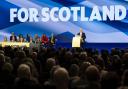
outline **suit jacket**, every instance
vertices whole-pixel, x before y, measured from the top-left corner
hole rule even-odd
[[[10,36],[10,41],[12,41],[13,40],[13,36]],[[17,37],[15,36],[14,35],[14,41],[17,41]]]
[[[83,41],[84,42],[85,42],[86,36],[84,32],[82,32],[82,36],[81,37]],[[76,35],[80,35],[80,31],[79,33]]]

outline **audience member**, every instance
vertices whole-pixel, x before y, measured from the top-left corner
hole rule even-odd
[[[14,89],[38,89],[39,88],[38,85],[38,80],[32,76],[31,71],[29,66],[25,64],[21,64],[21,66],[20,64],[17,71],[18,75],[15,81]]]
[[[69,76],[68,71],[64,68],[59,68],[55,70],[54,74],[53,78],[54,76],[55,86],[56,84],[56,89],[68,89],[69,80]]]

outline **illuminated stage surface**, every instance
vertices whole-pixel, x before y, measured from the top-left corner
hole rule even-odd
[[[100,50],[103,49],[111,50],[112,48],[116,48],[123,49],[128,48],[128,43],[85,43],[84,46],[84,48],[88,48]],[[32,46],[31,43],[25,42],[0,42],[0,44],[2,47],[7,46],[12,46],[25,47],[23,46],[27,47],[31,47]],[[67,48],[72,48],[72,43],[65,43],[67,42],[63,43],[58,42],[53,46],[56,48],[62,47]],[[38,46],[37,44],[36,48]]]
[[[30,47],[30,43],[26,42],[0,42],[0,44],[2,47],[9,46],[16,46],[21,47],[25,46],[26,47]]]

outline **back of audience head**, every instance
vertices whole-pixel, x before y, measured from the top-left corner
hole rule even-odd
[[[124,86],[128,86],[128,69],[124,71],[122,78],[122,85]]]
[[[113,55],[112,58],[112,66],[114,70],[120,70],[122,66],[122,61],[121,61],[119,56],[117,55]]]
[[[0,54],[0,64],[6,63],[5,62],[5,58],[4,54]]]
[[[10,63],[5,63],[2,68],[2,71],[6,73],[11,74],[13,70],[13,65]]]
[[[81,52],[80,55],[80,59],[85,60],[87,57],[87,52]]]
[[[37,52],[33,52],[32,55],[32,59],[35,60],[37,59]]]
[[[91,64],[90,62],[83,62],[80,66],[80,71],[79,69],[80,76],[83,80],[84,79],[86,74],[85,72],[86,70]]]
[[[18,58],[20,58],[21,59],[26,57],[26,55],[24,51],[18,51],[18,56],[17,54]]]
[[[92,65],[90,66],[86,69],[86,76],[88,81],[91,82],[96,82],[100,80],[100,73],[97,67]]]
[[[56,62],[54,58],[48,58],[46,62],[46,64],[49,70],[54,66],[56,65]]]
[[[79,72],[79,66],[75,64],[73,64],[70,66],[69,73],[71,77],[78,76]]]
[[[20,64],[22,65],[19,65],[17,72],[18,73],[18,77],[21,78],[30,79],[31,77],[31,71],[29,66],[25,64]]]
[[[54,78],[55,84],[57,88],[58,89],[67,89],[68,88],[69,76],[68,71],[64,68],[58,68],[58,69],[54,71]]]
[[[36,79],[39,75],[37,70],[32,59],[30,58],[25,58],[24,62],[22,62],[30,67],[32,77],[36,77]]]
[[[103,75],[105,76],[102,76],[101,80],[101,84],[103,89],[117,89],[117,88],[119,85],[119,78],[117,74],[115,73],[117,72],[107,72]]]
[[[54,74],[55,70],[56,70],[61,67],[59,65],[55,65],[55,67],[54,65],[50,71],[50,79],[53,80],[54,78]]]
[[[90,64],[95,65],[95,62],[93,58],[92,57],[88,57],[86,60],[86,61],[92,63]]]
[[[97,56],[95,61],[97,65],[98,65],[100,70],[106,69],[105,68],[105,64],[103,58],[101,56]]]

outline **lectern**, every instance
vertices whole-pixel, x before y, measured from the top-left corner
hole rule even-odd
[[[81,45],[81,37],[79,36],[75,36],[74,38],[73,36],[72,43],[72,47],[80,47]]]

